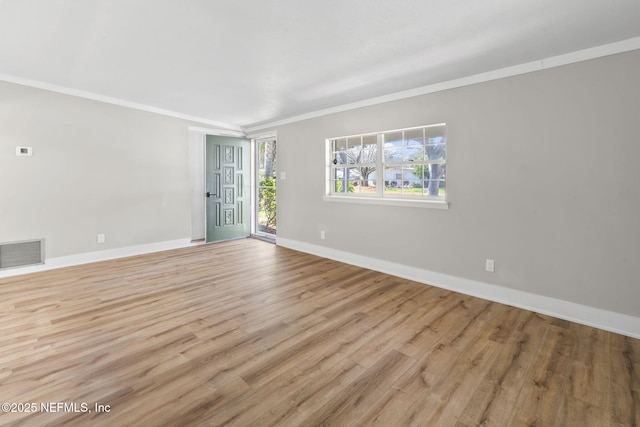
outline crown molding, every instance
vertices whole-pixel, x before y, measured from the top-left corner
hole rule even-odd
[[[0,81],[2,81],[45,90],[52,92],[68,95],[119,106],[186,120],[193,122],[236,131],[243,132],[239,126],[180,113],[139,103],[134,102],[81,90],[70,88],[63,86],[6,74],[0,74]]]
[[[514,76],[589,60],[640,49],[640,36],[629,39],[556,56],[477,74],[470,76],[420,87],[408,90],[371,98],[364,100],[316,111],[254,126],[248,126],[244,128],[245,132],[250,133],[269,128],[273,128],[300,121],[355,109],[442,91]]]

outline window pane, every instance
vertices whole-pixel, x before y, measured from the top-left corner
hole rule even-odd
[[[425,135],[428,141],[429,140],[439,137],[443,137],[446,135],[445,126],[446,125],[438,125],[436,126],[430,126],[425,128]]]
[[[421,164],[414,164],[412,168],[412,172],[416,179],[420,179],[428,178],[429,174],[429,165]]]
[[[402,167],[403,181],[419,179],[422,179],[422,177],[418,178],[416,174],[417,171],[410,165],[406,165]]]
[[[346,150],[347,146],[347,142],[346,139],[342,138],[343,139],[339,139],[333,140],[333,151],[342,151]]]
[[[404,157],[404,151],[402,147],[392,147],[390,148],[384,147],[384,162],[390,163],[397,162],[402,162]]]
[[[362,141],[363,145],[376,145],[377,143],[378,136],[376,134],[372,134],[370,135],[366,135],[362,137]]]
[[[346,164],[347,162],[347,155],[346,151],[344,152],[340,152],[334,153],[334,164]]]
[[[432,179],[430,180],[439,179],[444,179],[445,169],[445,165],[435,164],[430,164],[425,170],[425,179]]]
[[[333,192],[341,192],[342,187],[338,187],[338,182],[342,182],[345,178],[345,173],[346,173],[345,169],[339,168],[334,168],[336,169],[332,169],[332,180],[331,178],[332,183],[331,187]]]
[[[389,187],[390,188],[396,188],[401,186],[402,176],[402,172],[398,168],[392,167],[384,167],[384,182],[385,188]]]
[[[347,163],[352,164],[360,163],[362,147],[361,137],[356,137],[354,138],[348,138],[347,142],[348,146],[347,151],[347,158],[348,156]]]
[[[413,145],[421,145],[424,143],[423,136],[424,131],[421,127],[420,129],[413,129],[405,131],[404,134],[405,146]]]
[[[420,161],[424,160],[424,146],[409,146],[405,147],[403,159],[408,162],[415,161]]]
[[[347,143],[346,139],[339,139],[333,140],[332,157],[336,164],[347,164],[347,158],[346,154],[347,150]]]
[[[348,148],[357,147],[361,146],[362,144],[362,137],[349,137],[351,138],[347,138],[347,142]]]
[[[416,179],[445,179],[446,165],[442,164],[417,164],[412,166],[413,174]]]
[[[391,133],[387,133],[383,134],[384,140],[384,146],[387,147],[396,146],[396,147],[404,145],[403,144],[403,137],[402,132],[389,132]]]
[[[360,162],[361,150],[361,146],[357,146],[355,147],[350,147],[347,152],[347,163],[351,165],[356,164]]]
[[[423,180],[414,179],[412,180],[408,180],[408,185],[403,187],[403,196],[419,197],[424,197],[423,190]]]
[[[404,180],[391,182],[389,186],[385,186],[384,190],[384,194],[389,197],[424,197],[426,194],[426,189],[423,190],[423,181],[419,180],[408,180]]]
[[[377,160],[377,144],[366,144],[368,145],[363,145],[360,157],[359,163],[363,164],[367,164],[375,167]]]
[[[446,193],[445,182],[444,180],[425,180],[424,186],[425,188],[425,195],[432,197],[445,196]]]
[[[357,194],[361,194],[371,196],[376,196],[375,180],[370,179],[368,180],[358,180],[349,183],[354,185],[349,190]]]
[[[430,143],[425,146],[425,152],[427,160],[446,160],[446,144],[443,142],[438,142],[436,143]]]
[[[374,179],[369,179],[365,180],[362,180],[359,190],[361,193],[365,193],[369,195],[374,196],[376,195],[376,180]]]
[[[351,181],[360,179],[361,176],[359,168],[348,168],[347,170],[348,176],[348,180],[350,180]]]
[[[277,173],[276,141],[263,141],[258,144],[258,168],[259,182],[261,182],[268,178],[271,178],[275,180]]]
[[[273,186],[261,186],[258,190],[258,211],[257,213],[258,231],[272,234],[276,234],[276,195],[275,180],[270,180],[266,181],[273,183]]]

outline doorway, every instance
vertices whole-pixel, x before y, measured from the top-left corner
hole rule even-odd
[[[277,150],[275,137],[255,139],[256,200],[255,207],[255,236],[275,241],[277,230]]]
[[[233,137],[213,135],[207,135],[205,148],[206,190],[205,208],[206,214],[206,243],[249,237],[251,228],[251,206],[250,141],[246,139]]]

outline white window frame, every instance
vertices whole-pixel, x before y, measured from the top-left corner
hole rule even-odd
[[[446,165],[446,160],[423,160],[418,163],[406,161],[394,162],[384,162],[385,154],[377,155],[376,170],[376,192],[364,194],[360,193],[337,193],[333,191],[334,183],[334,169],[348,169],[346,165],[334,165],[333,141],[341,139],[350,139],[376,136],[377,153],[384,153],[385,144],[384,139],[384,134],[412,131],[444,126],[446,131],[446,123],[436,124],[354,135],[329,138],[325,140],[326,148],[325,165],[326,163],[325,193],[322,200],[330,202],[355,203],[382,205],[404,206],[447,209],[449,205],[447,198],[448,193],[445,189],[445,196],[405,196],[384,194],[384,166],[391,166],[405,167],[420,164],[427,165],[433,163]],[[446,189],[446,174],[444,180]],[[446,133],[444,142],[446,145]]]

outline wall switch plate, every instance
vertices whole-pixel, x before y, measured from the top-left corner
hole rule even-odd
[[[105,243],[105,234],[98,234],[97,237],[97,243]]]
[[[321,240],[325,240],[326,236],[326,234],[324,230],[320,231],[320,236]]]
[[[16,149],[16,156],[32,156],[33,152],[33,151],[32,147],[25,147],[17,146]]]
[[[494,260],[490,259],[486,259],[486,263],[485,267],[487,272],[494,272],[495,268],[495,264]]]
[[[280,175],[280,180],[286,180],[286,172],[281,172]]]

